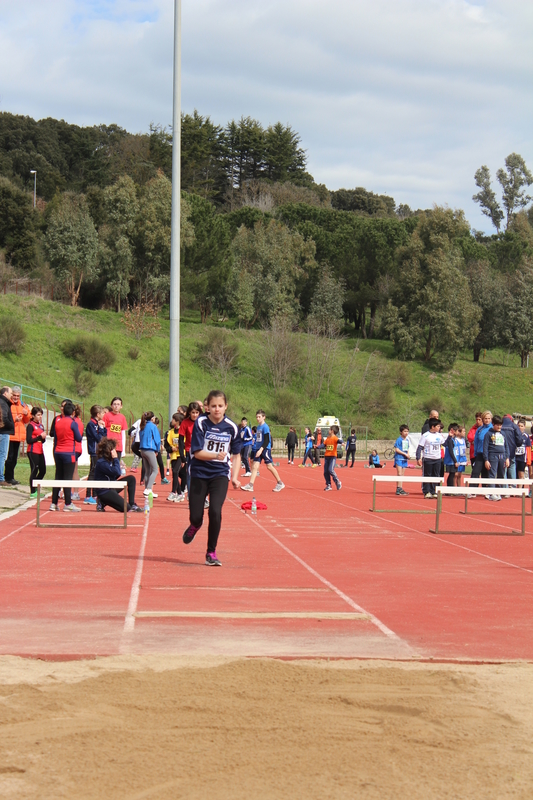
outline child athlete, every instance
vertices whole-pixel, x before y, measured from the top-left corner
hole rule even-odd
[[[263,460],[267,468],[273,475],[277,482],[273,490],[275,493],[284,490],[285,486],[281,480],[279,475],[272,463],[270,427],[265,423],[266,416],[264,411],[260,409],[256,414],[256,418],[258,423],[256,431],[256,437],[252,452],[253,462],[252,473],[250,481],[247,485],[241,487],[242,490],[252,492],[254,488],[254,483],[258,473],[261,461]]]
[[[326,484],[324,491],[332,491],[331,480],[335,483],[337,490],[341,490],[342,485],[337,476],[335,470],[336,462],[339,427],[334,425],[329,428],[329,436],[325,439],[324,468],[324,476]]]
[[[46,473],[46,465],[43,450],[43,444],[46,440],[46,433],[42,424],[43,411],[41,407],[36,406],[31,409],[31,419],[27,426],[26,431],[27,453],[31,468],[30,477],[30,498],[37,497],[37,492],[34,488],[33,481],[43,479]]]
[[[203,523],[205,500],[210,495],[207,553],[205,564],[209,566],[222,566],[216,552],[222,518],[222,507],[226,497],[230,472],[233,486],[237,489],[241,486],[239,479],[241,461],[240,454],[242,443],[237,425],[224,415],[227,409],[227,400],[224,392],[215,390],[209,393],[205,408],[206,412],[197,419],[193,427],[190,454],[190,480],[189,503],[190,524],[183,535],[183,543],[190,544]]]

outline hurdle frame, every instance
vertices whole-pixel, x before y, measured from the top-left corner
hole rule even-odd
[[[519,486],[516,488],[525,487],[531,488],[533,485],[533,479],[512,479],[506,478],[502,479],[492,478],[472,478],[468,476],[463,480],[469,488],[471,483],[476,483],[487,486],[492,485],[496,491],[498,487],[508,483],[514,483]],[[490,510],[468,511],[468,496],[465,494],[465,510],[458,513],[472,515],[478,514],[480,515],[509,516],[519,516],[522,512],[488,511]],[[533,493],[532,491],[531,504],[531,510],[526,512],[526,516],[533,516]]]
[[[440,517],[442,513],[442,499],[443,495],[460,496],[467,492],[473,493],[480,496],[486,496],[488,489],[479,488],[438,486],[437,489],[437,505],[435,523],[435,528],[430,528],[428,532],[439,535],[472,535],[507,536],[525,536],[525,503],[527,487],[511,489],[501,489],[499,492],[509,497],[516,496],[522,498],[521,524],[521,530],[517,531],[513,530],[509,532],[496,531],[448,530],[443,530],[439,528]]]
[[[103,528],[110,529],[127,529],[127,507],[128,505],[126,493],[127,489],[127,482],[123,480],[122,481],[54,480],[41,479],[33,481],[37,488],[36,527],[41,528],[88,528],[99,529]],[[40,493],[41,487],[46,488],[116,488],[120,487],[124,489],[124,519],[123,524],[118,525],[114,524],[109,524],[68,523],[42,523],[40,520],[40,505],[41,497]]]
[[[376,508],[376,487],[377,481],[384,483],[417,483],[421,484],[425,483],[442,484],[445,478],[441,477],[437,478],[432,478],[421,476],[392,476],[372,475],[373,487],[373,493],[372,506],[369,510],[376,513],[397,513],[420,514],[434,514],[433,509],[425,509],[421,510],[413,509],[380,509]]]

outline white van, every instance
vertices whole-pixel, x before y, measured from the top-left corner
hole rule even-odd
[[[325,416],[323,417],[319,417],[315,426],[315,430],[320,428],[322,435],[322,442],[328,437],[330,427],[334,425],[338,426],[339,430],[338,439],[343,440],[342,430],[338,418],[331,416]],[[337,449],[337,457],[342,457],[342,446],[339,442]]]

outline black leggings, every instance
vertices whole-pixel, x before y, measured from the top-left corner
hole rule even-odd
[[[56,460],[55,480],[65,480],[69,481],[73,480],[74,471],[77,463],[65,462],[61,460]],[[67,505],[71,505],[71,488],[63,487],[65,503]],[[52,493],[52,503],[57,505],[59,497],[59,487],[54,487]]]
[[[96,463],[98,459],[97,455],[92,455],[91,453],[90,458],[90,468],[88,477],[88,481],[94,480],[94,478]],[[96,497],[96,490],[89,488],[86,491],[86,498]]]
[[[482,453],[475,456],[474,461],[472,465],[471,478],[478,478],[480,477],[485,478],[489,477],[489,474],[485,467],[485,460]],[[478,488],[479,484],[470,483],[470,486]]]
[[[349,459],[351,455],[352,467],[354,464],[356,450],[354,449],[350,449],[346,450],[346,456],[345,465],[347,468],[349,460]]]
[[[186,472],[184,469],[182,475],[182,462],[180,457],[171,460],[172,478],[172,493],[178,494],[183,492],[186,481]]]
[[[288,445],[288,461],[291,462],[294,460],[295,449],[295,445]]]
[[[156,457],[157,463],[159,467],[161,481],[165,478],[165,470],[162,457],[161,451],[159,451]]]
[[[222,476],[207,480],[191,476],[189,496],[189,513],[191,525],[198,529],[202,526],[203,522],[205,500],[209,494],[210,500],[208,515],[208,534],[207,553],[215,552],[220,532],[222,519],[222,507],[226,497],[229,483],[227,476]]]
[[[44,454],[36,454],[29,452],[27,453],[31,468],[30,477],[30,492],[33,493],[34,491],[33,481],[43,479],[46,473],[46,466]]]
[[[124,490],[121,489],[111,489],[99,495],[99,499],[102,506],[108,506],[120,512],[124,512],[124,499],[118,494]],[[128,500],[128,508],[135,504],[136,479],[134,475],[128,475],[126,476],[121,476],[119,480],[124,480],[127,482]]]

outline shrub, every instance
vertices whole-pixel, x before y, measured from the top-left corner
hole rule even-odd
[[[392,377],[394,385],[404,390],[409,384],[411,379],[411,370],[408,364],[405,362],[398,361],[395,365]]]
[[[158,364],[159,368],[164,371],[168,371],[169,369],[169,358],[167,357],[162,359],[158,362]]]
[[[75,338],[70,340],[64,344],[62,348],[64,353],[67,357],[77,361],[84,368],[88,371],[100,374],[105,372],[116,362],[116,357],[112,347],[95,336],[91,336],[86,334],[78,334]]]
[[[122,321],[128,332],[138,340],[145,338],[151,338],[161,327],[158,317],[158,310],[156,304],[151,301],[141,301],[125,311]]]
[[[81,364],[77,364],[73,371],[74,385],[78,396],[82,398],[87,397],[95,388],[97,381],[95,377],[92,373],[85,370]]]
[[[438,410],[440,415],[445,411],[444,404],[442,398],[438,395],[433,395],[423,402],[421,406],[421,409],[428,414],[429,414],[431,410]]]
[[[14,317],[6,315],[0,318],[0,353],[12,353],[18,355],[22,352],[26,339],[26,334],[23,325]]]
[[[239,354],[239,348],[238,343],[233,333],[225,329],[218,328],[216,329],[208,329],[207,337],[206,341],[199,345],[199,350],[198,357],[201,364],[207,368],[220,384],[222,389],[225,389],[230,375],[233,372],[237,369]]]
[[[128,357],[132,360],[137,360],[139,357],[140,353],[139,348],[138,348],[134,346],[129,349],[128,353]]]
[[[299,398],[290,391],[282,388],[277,390],[274,395],[274,400],[272,412],[272,417],[280,424],[286,425],[290,424],[295,425],[299,424],[300,412],[300,405]]]

